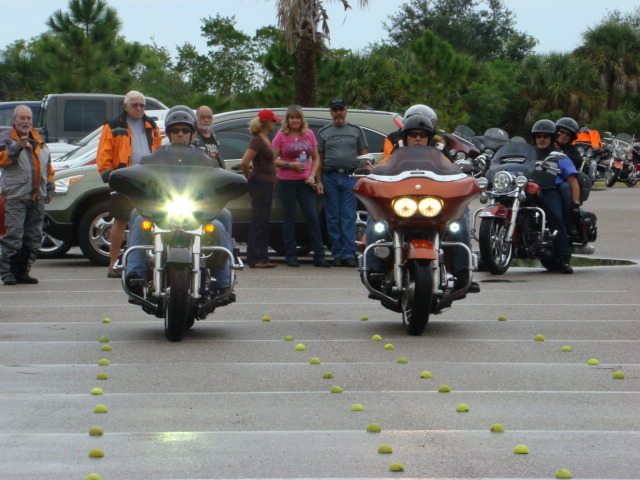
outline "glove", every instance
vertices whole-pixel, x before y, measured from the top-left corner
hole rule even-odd
[[[102,179],[104,183],[108,183],[110,175],[113,170],[114,169],[110,169],[105,171],[100,174]]]

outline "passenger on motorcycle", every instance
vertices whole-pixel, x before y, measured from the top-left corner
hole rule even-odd
[[[577,138],[579,127],[578,123],[570,117],[564,117],[555,122],[556,134],[555,143],[557,147],[571,159],[577,171],[581,168],[583,160],[577,148],[573,143]]]
[[[415,146],[433,146],[436,129],[434,124],[430,118],[418,113],[406,117],[402,129],[402,137],[401,142],[395,149]],[[457,290],[464,287],[468,281],[470,273],[468,267],[468,257],[466,252],[459,248],[453,248],[453,269],[456,279],[454,288]],[[469,226],[469,211],[467,207],[463,216],[458,223],[459,228],[456,232],[450,230],[449,237],[451,241],[457,241],[465,244],[471,249],[471,236]],[[366,232],[366,242],[367,246],[381,239],[390,240],[387,230],[380,232],[376,231],[375,221],[368,217]],[[367,258],[367,263],[374,272],[383,273],[383,261],[370,252]],[[474,293],[480,292],[480,288],[478,282],[472,282],[467,292]],[[379,163],[385,163],[385,159]]]
[[[171,145],[161,146],[151,155],[145,157],[141,160],[140,164],[152,164],[158,158],[175,147],[187,148],[202,152],[202,165],[214,168],[219,168],[218,161],[210,158],[203,150],[190,144],[196,131],[195,118],[191,109],[187,107],[178,106],[172,108],[165,121],[165,129]],[[136,250],[129,254],[126,266],[125,279],[131,291],[142,297],[142,287],[131,280],[138,279],[146,279],[148,267],[145,250]],[[129,223],[130,231],[129,246],[148,245],[152,240],[151,232],[142,228],[143,217],[134,209],[131,214]],[[231,213],[224,208],[213,223],[219,244],[233,252],[230,232],[232,221]],[[213,288],[226,289],[230,286],[230,265],[228,260],[224,268],[212,268],[213,274],[217,281]],[[235,301],[234,293],[232,293],[231,301]]]
[[[562,197],[561,192],[562,185],[566,184],[570,189],[571,199],[571,215],[579,218],[580,196],[580,190],[577,178],[577,169],[569,157],[565,156],[558,161],[559,173],[555,180],[555,184],[551,189],[543,190],[542,195],[543,207],[547,216],[548,223],[551,231],[557,231],[554,241],[554,252],[557,266],[556,271],[566,274],[570,274],[574,272],[570,264],[571,252],[571,243],[568,233],[563,213],[563,206],[565,202]],[[547,158],[554,149],[552,144],[553,132],[557,129],[551,120],[539,120],[532,128],[534,144],[539,160]]]

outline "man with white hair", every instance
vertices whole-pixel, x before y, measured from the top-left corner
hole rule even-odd
[[[37,251],[41,244],[44,215],[44,204],[50,202],[54,191],[53,174],[49,150],[33,125],[33,113],[27,105],[19,105],[14,109],[12,129],[0,133],[0,167],[3,171],[0,181],[0,188],[5,201],[5,217],[6,235],[0,238],[0,276],[4,285],[27,284],[37,284],[38,280],[30,276],[31,266],[37,258]]]
[[[161,145],[162,141],[159,128],[154,121],[145,114],[145,99],[143,94],[137,91],[131,91],[125,95],[124,104],[124,112],[106,123],[103,127],[98,148],[97,161],[98,170],[104,182],[108,182],[110,173],[114,170],[137,164],[143,156],[148,155]],[[110,208],[110,214],[113,218],[113,223],[110,235],[110,261],[108,273],[108,278],[118,278],[122,275],[115,267],[124,238],[125,231],[132,208],[131,204],[116,200],[121,197],[112,197]]]

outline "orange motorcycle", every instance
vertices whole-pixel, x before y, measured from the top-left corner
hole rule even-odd
[[[476,255],[462,242],[446,240],[450,231],[457,231],[460,227],[458,221],[462,219],[469,204],[481,191],[476,179],[467,175],[457,166],[453,164],[436,148],[416,146],[397,149],[386,163],[377,167],[371,173],[360,175],[353,192],[366,208],[377,240],[369,239],[363,252],[359,257],[359,270],[362,282],[370,293],[371,298],[379,299],[385,308],[402,313],[407,333],[411,335],[422,335],[431,314],[436,314],[450,306],[454,300],[463,298],[471,283],[471,273],[463,288],[454,289],[455,278],[452,272],[453,248],[460,248],[468,262],[469,273],[476,267]]]

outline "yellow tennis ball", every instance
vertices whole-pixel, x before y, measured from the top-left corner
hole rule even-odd
[[[85,479],[86,480],[102,480],[102,479],[98,474],[92,473],[93,474],[89,474]]]
[[[384,350],[394,350],[394,346],[391,344],[387,344],[384,346]]]
[[[104,351],[112,351],[112,347],[110,345],[106,344],[104,344],[103,346],[102,344],[101,350]]]
[[[432,378],[432,374],[428,371],[423,371],[420,376],[422,378]]]
[[[402,358],[398,358],[397,361],[398,364],[407,364],[408,362],[409,361],[405,358],[401,357]]]
[[[91,427],[89,431],[89,435],[92,436],[101,436],[104,434],[104,430],[102,428],[98,427]]]
[[[108,337],[104,336],[102,336],[101,338],[100,336],[99,342],[104,343],[108,343],[109,341]]]
[[[97,379],[100,380],[108,380],[109,377],[107,373],[100,373],[97,375]]]
[[[555,477],[559,479],[570,479],[573,477],[572,476],[571,472],[567,469],[560,469],[556,471]]]
[[[591,359],[587,361],[588,365],[599,365],[599,361],[596,359]]]
[[[378,449],[378,453],[383,454],[389,454],[393,453],[393,451],[392,447],[386,444],[382,444]]]
[[[294,349],[297,351],[302,351],[306,350],[306,347],[302,344],[297,344]]]
[[[404,470],[404,466],[400,463],[392,463],[389,469],[391,471],[399,472],[403,472]]]
[[[562,349],[563,352],[572,352],[572,347],[570,346],[563,346]]]
[[[364,411],[364,407],[360,404],[355,404],[351,407],[351,411]]]
[[[503,316],[499,316],[498,319],[500,321],[507,321],[507,317]]]
[[[271,319],[269,316],[263,316],[261,320],[264,322],[268,322],[272,320]]]
[[[104,318],[102,321],[102,323],[110,323],[112,322],[110,318]]]
[[[447,385],[441,385],[438,390],[438,392],[443,393],[447,393],[451,391],[450,387]]]
[[[491,432],[498,433],[503,433],[505,429],[504,428],[502,425],[497,423],[498,424],[493,424],[490,429]]]
[[[315,357],[310,360],[310,364],[321,364],[321,362],[319,358]]]
[[[103,390],[99,388],[93,388],[91,391],[91,395],[103,395]]]
[[[534,337],[535,342],[536,341],[543,341],[545,340],[543,335],[539,334]]]
[[[94,408],[94,412],[97,413],[107,413],[107,408],[105,405],[99,404]]]
[[[89,453],[89,457],[95,458],[99,458],[104,456],[104,454],[102,450],[98,449],[92,449]]]
[[[520,444],[514,448],[513,453],[518,454],[528,454],[529,452],[528,448],[524,445]]]
[[[283,339],[286,341],[294,341],[294,337],[290,335],[288,335]]]
[[[621,371],[616,371],[615,373],[614,371],[613,378],[616,379],[624,379],[625,377],[624,373]]]
[[[362,321],[368,321],[369,319],[369,317],[367,316],[361,316],[360,319]]]
[[[371,340],[376,341],[381,341],[382,339],[382,337],[380,335],[376,334],[372,336]]]
[[[469,410],[469,409],[468,405],[464,404],[459,404],[456,409],[457,412],[468,412]]]
[[[379,424],[375,423],[371,423],[367,428],[367,432],[372,433],[377,433],[381,432],[381,428]]]
[[[333,386],[331,390],[331,393],[342,393],[343,391],[343,389],[341,387],[337,386]]]
[[[105,359],[100,359],[98,363],[99,366],[106,366],[110,365],[110,364],[109,360]]]
[[[323,375],[323,379],[333,379],[334,377],[334,375],[330,372],[325,372]]]

